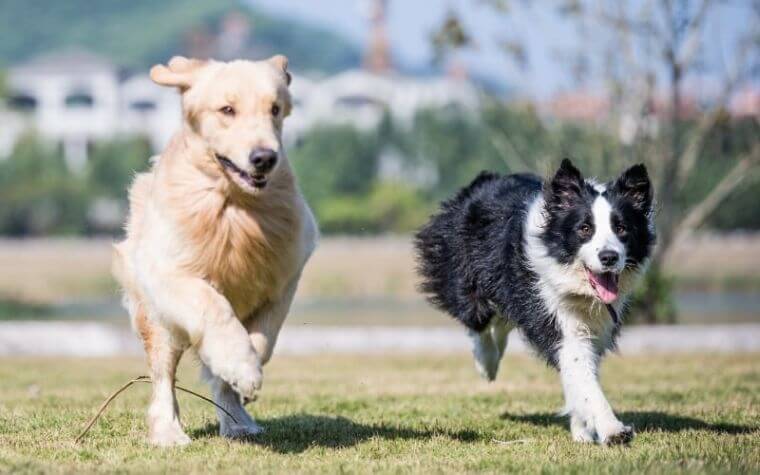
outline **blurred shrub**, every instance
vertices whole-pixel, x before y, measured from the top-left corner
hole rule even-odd
[[[85,178],[89,187],[88,191],[95,195],[101,195],[121,199],[125,198],[125,191],[131,182],[136,171],[141,171],[148,168],[150,158],[152,154],[149,142],[142,138],[130,138],[95,144],[90,154],[85,173]]]
[[[322,232],[327,233],[362,234],[375,234],[387,232],[401,233],[410,231],[423,224],[430,212],[430,204],[424,200],[420,193],[409,185],[401,183],[381,182],[375,184],[369,193],[353,196],[338,196],[321,201],[315,207]]]
[[[675,323],[677,315],[676,304],[673,293],[674,285],[674,279],[667,275],[654,269],[649,269],[646,273],[630,298],[628,304],[629,314],[628,321],[644,323]]]
[[[85,232],[87,227],[85,220],[87,202],[84,182],[71,174],[61,154],[54,148],[48,147],[30,135],[21,139],[11,157],[0,162],[0,234],[16,236],[31,234],[71,234]]]
[[[338,195],[343,196],[353,196],[366,193],[370,188],[377,174],[379,154],[379,144],[374,134],[362,133],[349,126],[322,126],[309,131],[300,141],[300,145],[288,153],[298,176],[301,187],[309,202],[315,204]]]
[[[8,92],[8,88],[6,74],[4,71],[0,71],[0,99],[5,98]]]
[[[752,118],[733,120],[726,115],[707,137],[698,158],[695,172],[686,185],[679,202],[682,207],[703,199],[708,191],[731,169],[738,158],[749,151],[754,143],[760,135],[760,123]],[[728,196],[708,219],[706,224],[710,228],[723,230],[746,229],[760,229],[760,208],[755,204],[760,193],[760,169],[756,168],[745,177],[743,182]]]
[[[382,146],[393,142],[393,133],[389,128],[383,133],[363,133],[349,126],[329,126],[315,128],[303,137],[300,144],[289,153],[304,194],[317,215],[323,233],[373,234],[385,232],[408,232],[425,221],[427,205],[416,186],[406,183],[383,181],[379,175]],[[381,127],[391,127],[386,120]]]
[[[10,157],[0,161],[0,234],[13,236],[65,234],[119,233],[126,204],[126,189],[135,171],[146,168],[150,154],[148,144],[142,139],[129,139],[108,143],[96,144],[92,149],[89,160],[83,173],[73,173],[67,165],[59,148],[40,140],[31,134],[20,139]],[[112,203],[109,219],[101,219],[102,213],[92,213],[105,203]]]
[[[490,143],[485,128],[479,118],[455,109],[448,108],[441,110],[426,110],[417,114],[405,138],[404,142],[418,165],[430,168],[435,180],[430,183],[425,184],[424,188],[430,199],[436,201],[446,198],[460,188],[468,183],[483,169],[505,172],[509,170],[504,161]]]

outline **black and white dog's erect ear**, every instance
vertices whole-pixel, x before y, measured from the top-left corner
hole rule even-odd
[[[580,171],[574,166],[570,160],[566,158],[561,163],[560,167],[544,191],[547,207],[564,209],[568,208],[575,204],[581,198],[584,181]]]
[[[642,164],[638,164],[626,169],[615,182],[614,187],[617,192],[631,203],[634,208],[643,212],[647,212],[651,209],[653,198],[653,191],[646,167]]]

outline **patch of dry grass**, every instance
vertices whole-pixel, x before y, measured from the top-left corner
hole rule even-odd
[[[0,240],[0,297],[39,303],[47,303],[70,299],[102,296],[116,292],[116,285],[110,275],[111,240],[62,239],[40,240]]]
[[[114,294],[116,287],[110,276],[110,239],[87,240],[28,240],[22,241],[0,240],[0,297],[41,303]],[[333,299],[362,299],[384,297],[392,297],[398,300],[412,300],[417,297],[414,255],[409,237],[384,237],[362,238],[334,237],[322,239],[318,249],[306,268],[299,289],[298,298],[305,300],[324,298]],[[684,242],[674,253],[669,267],[677,278],[697,287],[748,286],[755,289],[760,283],[760,235],[722,236],[703,235]]]

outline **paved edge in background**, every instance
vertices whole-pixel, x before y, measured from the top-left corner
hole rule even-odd
[[[305,326],[286,326],[282,331],[275,350],[277,354],[424,352],[470,352],[470,343],[464,330],[456,328],[400,327],[327,327]],[[100,322],[25,322],[7,321],[0,323],[0,356],[59,356],[98,357],[142,354],[142,345],[128,327]],[[688,352],[760,352],[760,323],[727,325],[695,325],[631,326],[623,329],[619,346],[621,354]],[[517,331],[510,335],[508,353],[526,353],[529,349]]]

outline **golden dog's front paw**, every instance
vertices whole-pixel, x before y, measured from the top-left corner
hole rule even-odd
[[[168,447],[183,446],[188,444],[192,441],[184,432],[178,424],[161,424],[150,429],[149,440],[150,444],[159,447]]]
[[[261,388],[263,379],[263,375],[261,366],[257,357],[252,360],[236,365],[233,369],[225,374],[218,375],[223,379],[241,396],[248,399],[253,399],[257,390]]]

